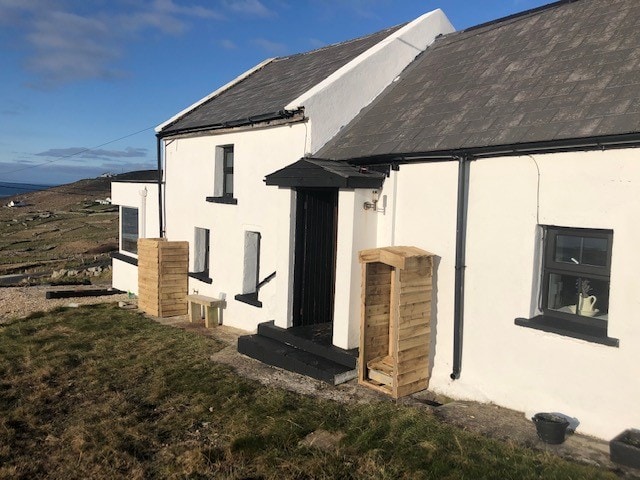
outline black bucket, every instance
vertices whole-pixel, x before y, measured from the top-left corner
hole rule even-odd
[[[532,419],[536,426],[538,437],[546,443],[551,444],[560,444],[564,442],[567,429],[570,423],[562,416],[550,413],[536,413]]]

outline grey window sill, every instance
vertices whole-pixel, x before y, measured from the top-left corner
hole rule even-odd
[[[520,326],[530,328],[595,343],[613,347],[619,347],[619,339],[613,338],[607,336],[606,329],[584,325],[576,322],[571,322],[557,318],[543,315],[539,315],[530,319],[522,318],[515,318],[514,324]]]
[[[217,197],[209,196],[211,197],[206,197],[206,201],[211,203],[228,204],[236,205],[237,203],[237,199],[232,197]]]

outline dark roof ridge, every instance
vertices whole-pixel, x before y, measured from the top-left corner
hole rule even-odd
[[[337,42],[311,50],[292,54],[280,57],[274,57],[273,62],[277,61],[288,60],[295,57],[318,53],[322,51],[333,47],[347,45],[354,42],[363,40],[363,39],[389,31],[396,31],[409,23],[409,22],[405,22],[392,26],[353,38]]]
[[[574,3],[581,0],[559,0],[554,2],[519,12],[495,19],[446,34],[438,36],[433,44],[428,48],[437,48],[444,45],[451,45],[453,42],[453,38],[458,37],[469,38],[465,34],[478,31],[476,34],[486,33],[491,31],[495,28],[501,28],[514,22],[526,19],[532,16],[544,13],[549,10],[568,4]],[[442,43],[447,40],[452,40],[448,43]]]
[[[503,23],[510,20],[514,20],[540,13],[547,10],[564,5],[565,4],[574,3],[581,0],[559,0],[554,2],[520,12],[515,13],[507,16],[492,20],[476,25],[467,28],[459,31],[456,33],[463,33],[494,25],[494,24]]]

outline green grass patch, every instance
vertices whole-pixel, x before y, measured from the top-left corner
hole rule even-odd
[[[347,406],[264,387],[235,375],[228,367],[210,361],[211,354],[222,347],[215,340],[171,327],[162,326],[135,313],[107,306],[94,306],[77,309],[61,309],[0,326],[0,478],[276,478],[280,479],[417,478],[479,479],[484,478],[616,478],[607,472],[484,438],[445,425],[424,410],[396,406],[389,402]],[[319,428],[346,434],[334,451],[327,452],[300,445],[302,438]]]

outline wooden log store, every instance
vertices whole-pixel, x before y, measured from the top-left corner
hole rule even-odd
[[[396,399],[427,388],[429,379],[430,323],[432,293],[433,255],[416,247],[399,246],[362,250],[358,256],[362,266],[362,296],[359,359],[359,383],[391,395]]]
[[[159,317],[167,317],[187,314],[188,268],[188,241],[169,241],[157,238],[138,239],[138,307],[148,314]]]

